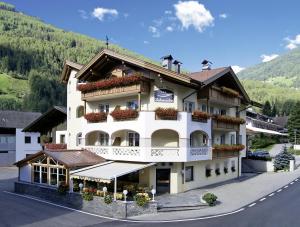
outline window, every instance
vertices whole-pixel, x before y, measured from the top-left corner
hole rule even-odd
[[[193,166],[189,166],[185,167],[185,182],[189,182],[194,180]]]
[[[50,185],[57,185],[57,168],[50,168]]]
[[[47,167],[41,167],[41,183],[46,184],[47,184],[47,174],[48,170],[47,172]]]
[[[65,144],[65,134],[61,134],[60,137],[60,142],[61,144]]]
[[[231,145],[235,144],[235,135],[233,134],[231,134],[230,141],[231,141]]]
[[[128,134],[128,146],[139,146],[139,135],[138,133],[130,132]]]
[[[25,136],[25,144],[30,144],[31,142],[31,137],[29,136]]]
[[[76,142],[77,146],[83,145],[82,144],[82,133],[78,133],[77,135]]]
[[[83,116],[84,114],[84,107],[82,106],[78,106],[77,109],[76,113],[76,117],[79,118]]]
[[[99,107],[99,111],[102,112],[109,113],[109,104],[100,104]]]
[[[104,133],[100,133],[100,145],[103,146],[108,146],[109,136],[108,134]]]
[[[34,166],[34,182],[36,183],[40,183],[40,166]]]
[[[127,102],[127,109],[137,110],[138,108],[138,102],[135,100]]]
[[[8,151],[0,151],[0,154],[8,154]]]
[[[207,111],[207,106],[204,104],[202,104],[201,109],[204,113],[205,112]]]
[[[220,109],[220,115],[226,115],[226,110],[224,109]]]
[[[184,104],[184,111],[192,113],[190,112],[193,112],[195,109],[195,103],[193,102],[186,101]]]
[[[214,107],[210,107],[210,114],[214,114]]]
[[[220,137],[220,144],[225,144],[225,134],[222,134]]]
[[[59,168],[59,184],[65,182],[66,182],[66,169]]]
[[[37,138],[37,143],[40,144],[40,137]]]

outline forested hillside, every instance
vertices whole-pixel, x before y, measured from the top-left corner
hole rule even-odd
[[[32,17],[16,11],[14,6],[0,2],[0,76],[3,80],[0,80],[0,108],[34,110],[43,112],[53,105],[65,105],[66,98],[65,87],[59,83],[58,79],[62,70],[64,60],[68,59],[72,61],[84,64],[94,55],[102,49],[106,44],[102,41],[98,40],[79,34],[62,30],[47,24],[37,18]],[[14,83],[23,84],[24,87],[29,86],[29,89],[22,90],[22,92],[8,91],[6,85],[8,83],[6,75],[20,80],[15,80]],[[118,46],[114,45],[110,45],[110,49],[150,61],[144,57],[136,54]]]

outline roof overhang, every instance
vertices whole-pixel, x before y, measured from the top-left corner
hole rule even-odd
[[[286,133],[281,133],[273,130],[263,129],[251,126],[246,125],[248,126],[246,126],[247,133],[258,134],[262,133],[264,134],[273,135],[284,136],[288,136],[288,134]]]
[[[155,165],[157,163],[143,163],[125,162],[109,161],[107,162],[88,167],[80,169],[73,171],[70,172],[70,177],[73,178],[82,179],[100,182],[108,183],[118,177],[123,176],[130,173]]]
[[[69,79],[70,73],[73,70],[78,71],[84,66],[82,65],[77,63],[71,62],[73,61],[66,60],[64,63],[63,70],[61,76],[61,82],[66,84]]]

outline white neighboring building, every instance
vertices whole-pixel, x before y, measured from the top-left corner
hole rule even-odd
[[[66,60],[62,75],[62,81],[67,84],[67,149],[74,149],[85,148],[108,160],[128,163],[128,168],[135,163],[145,163],[145,168],[138,171],[137,182],[150,188],[154,188],[159,192],[176,193],[235,178],[241,174],[241,158],[245,156],[246,135],[245,118],[245,107],[252,103],[238,79],[230,67],[211,69],[205,66],[205,70],[187,75],[180,72],[180,63],[175,65],[175,71],[172,70],[172,56],[166,56],[163,63],[164,67],[153,64],[108,50],[103,50],[83,66]],[[98,166],[99,178],[109,175],[109,164],[104,167]],[[95,178],[96,176],[83,175],[89,173],[82,171],[77,177]],[[165,108],[160,116],[157,108]],[[113,163],[111,168],[118,165]],[[106,173],[100,171],[105,169]]]
[[[40,133],[22,132],[23,128],[33,121],[38,118],[42,114],[35,112],[7,111],[0,111],[0,166],[10,166],[29,155],[41,150],[40,139]]]

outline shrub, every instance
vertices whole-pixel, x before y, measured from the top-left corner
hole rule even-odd
[[[114,111],[109,114],[116,120],[122,121],[123,120],[134,119],[138,117],[138,112],[137,110],[129,109],[123,110],[119,109],[115,109]]]
[[[108,204],[112,203],[113,200],[111,195],[105,195],[104,200],[105,203]]]
[[[80,192],[79,182],[78,184],[78,182],[74,182],[73,185],[73,192]]]
[[[203,195],[202,198],[209,206],[214,206],[216,205],[217,197],[217,196],[212,193],[207,193]]]
[[[213,115],[213,117],[216,121],[221,122],[235,124],[243,124],[245,123],[245,119],[241,118],[235,117],[224,115]]]
[[[251,142],[251,148],[254,149],[262,149],[274,144],[277,144],[275,143],[279,142],[278,138],[274,137],[266,136],[262,134],[254,136],[254,137]]]
[[[144,206],[150,201],[150,197],[149,197],[148,193],[137,193],[134,198],[138,206]]]
[[[215,168],[215,173],[216,175],[220,175],[221,173],[220,174],[220,169],[218,167],[216,170]]]
[[[211,175],[211,169],[206,169],[206,177],[210,177]]]
[[[96,195],[100,197],[104,197],[104,191],[98,190],[96,191]]]
[[[224,167],[224,173],[227,174],[228,172],[228,168],[226,167]]]
[[[123,193],[116,193],[116,199],[118,200],[122,200],[123,198]]]
[[[211,117],[210,114],[209,114],[206,112],[198,111],[194,111],[192,115],[192,120],[197,121],[205,121]]]
[[[288,152],[286,147],[284,147],[283,151],[279,153],[279,154],[275,156],[274,165],[274,170],[276,171],[281,170],[285,170],[289,169],[290,160],[295,160],[295,157],[291,154]]]
[[[243,145],[238,144],[234,145],[222,144],[220,145],[213,145],[213,151],[240,151],[244,149],[246,147]]]
[[[69,187],[66,183],[62,183],[58,186],[58,190],[57,188],[59,194],[64,195],[66,194],[69,189]]]
[[[84,115],[84,118],[89,122],[93,123],[102,122],[107,120],[107,116],[106,113],[102,112],[98,112],[100,113],[89,113]]]
[[[93,194],[89,192],[84,192],[82,195],[83,200],[90,201],[94,200],[93,199]]]
[[[142,77],[143,76],[137,74],[137,75],[128,76],[124,77],[119,77],[107,79],[95,82],[91,82],[84,84],[79,84],[77,87],[78,90],[84,93],[104,89],[108,89],[116,87],[128,86],[129,85],[137,84],[141,81],[146,79]]]
[[[272,161],[272,158],[271,157],[261,156],[263,157],[253,155],[252,156],[248,156],[248,159],[255,160],[268,161]]]
[[[177,120],[177,116],[178,112],[176,109],[172,108],[162,108],[160,107],[155,110],[155,112],[156,116],[163,120]]]

